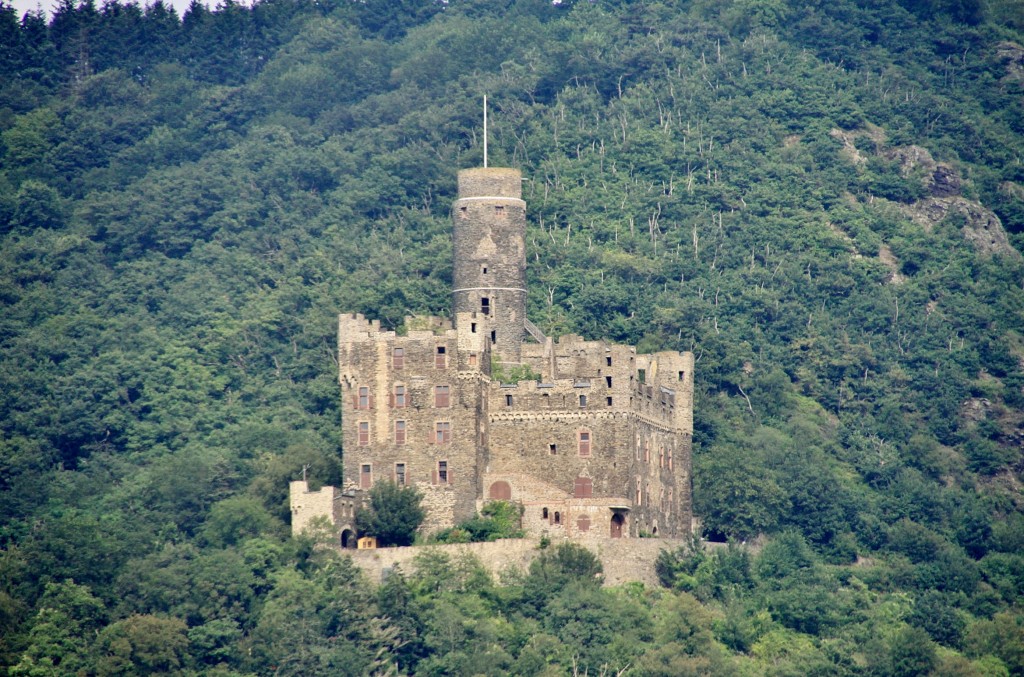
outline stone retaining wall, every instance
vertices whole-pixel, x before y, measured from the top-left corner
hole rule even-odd
[[[540,554],[538,539],[507,539],[493,542],[402,547],[346,552],[375,585],[381,582],[383,572],[399,564],[405,573],[412,573],[415,568],[412,561],[418,554],[434,549],[455,557],[468,553],[478,558],[494,576],[511,566],[527,572],[530,562]],[[661,549],[676,549],[683,544],[684,540],[668,539],[639,539],[623,538],[582,544],[598,556],[604,568],[605,585],[616,585],[636,581],[651,586],[657,586],[654,563]]]

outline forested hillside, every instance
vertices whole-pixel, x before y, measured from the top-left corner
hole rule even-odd
[[[0,5],[0,661],[14,675],[277,674],[980,675],[1024,674],[1024,13],[1018,0],[665,0],[661,2],[506,0],[274,0],[191,7],[181,18],[166,6],[62,1],[50,18]],[[397,328],[408,314],[447,314],[451,272],[449,218],[457,170],[482,163],[481,97],[491,100],[490,164],[522,168],[529,220],[530,317],[545,331],[635,343],[643,350],[692,350],[697,358],[694,506],[712,540],[766,538],[764,549],[679,550],[658,560],[664,589],[596,587],[594,562],[573,548],[551,548],[527,574],[492,582],[477,564],[428,558],[376,591],[343,559],[288,536],[287,484],[306,465],[316,483],[342,482],[334,324],[339,311],[357,311]]]

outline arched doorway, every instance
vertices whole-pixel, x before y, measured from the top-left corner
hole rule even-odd
[[[489,498],[492,500],[502,500],[507,501],[511,500],[511,488],[507,481],[498,481],[491,484],[489,490]]]
[[[356,548],[357,540],[354,532],[350,529],[344,529],[341,533],[340,539],[342,549]]]
[[[611,519],[611,529],[610,534],[611,538],[621,538],[623,532],[624,518],[621,513],[615,513]]]

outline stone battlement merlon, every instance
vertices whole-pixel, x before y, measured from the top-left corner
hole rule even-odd
[[[479,197],[496,197],[521,199],[522,193],[522,175],[520,170],[509,168],[474,168],[461,170],[458,174],[458,197],[461,199]]]

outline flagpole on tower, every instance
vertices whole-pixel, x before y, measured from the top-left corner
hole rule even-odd
[[[483,102],[483,164],[484,168],[488,168],[488,142],[487,119],[487,95],[484,93]]]

